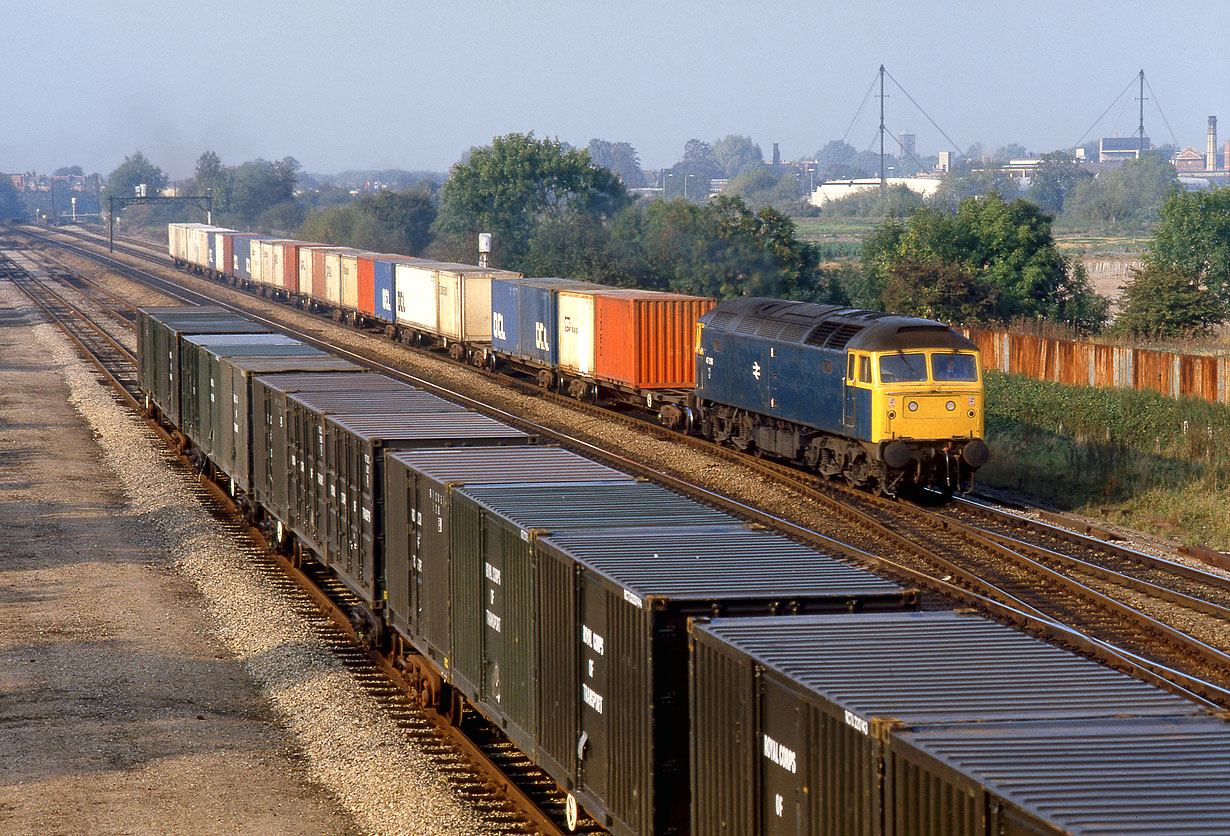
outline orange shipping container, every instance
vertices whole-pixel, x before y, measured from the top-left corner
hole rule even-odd
[[[695,383],[695,335],[697,319],[716,305],[715,299],[648,291],[614,289],[594,293],[594,375],[597,379],[636,389],[688,388]]]

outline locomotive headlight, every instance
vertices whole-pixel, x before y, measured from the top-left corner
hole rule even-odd
[[[907,405],[908,410],[912,412],[917,411],[918,407],[918,403],[915,401],[910,401]]]
[[[946,404],[946,411],[953,411],[955,408],[955,402],[950,400]]]

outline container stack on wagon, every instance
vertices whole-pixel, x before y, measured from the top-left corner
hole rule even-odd
[[[192,334],[255,333],[274,350],[278,341],[226,313],[170,311],[139,331],[143,382],[167,421],[182,421],[181,400],[230,387],[234,432],[250,440],[248,479],[238,449],[211,453],[278,545],[327,565],[363,602],[372,636],[391,630],[390,646],[418,679],[429,702],[464,699],[499,727],[604,827],[622,836],[674,833],[1081,834],[1079,820],[1127,824],[1078,789],[1035,775],[1021,757],[1063,772],[1066,737],[1094,752],[1064,772],[1138,811],[1148,794],[1195,780],[1199,825],[1230,819],[1230,794],[1188,764],[1224,769],[1225,724],[1177,698],[972,616],[914,613],[911,592],[673,493],[555,448],[536,447],[528,434],[386,377],[349,367],[288,368],[323,361],[311,355],[252,358],[242,339],[188,342],[196,351],[229,345],[207,380],[179,358]],[[190,250],[195,230],[172,231],[168,250],[179,261],[270,288],[315,309],[385,328],[387,336],[444,345],[457,357],[512,364],[576,395],[684,407],[704,365],[693,339],[713,300],[618,289],[269,238],[270,265],[252,278],[235,266],[219,270]],[[1135,760],[1117,777],[1115,751],[1129,751],[1140,762],[1174,751],[1190,760],[1152,773],[1137,793]],[[226,259],[226,248],[258,236],[207,230],[205,240]],[[1151,832],[1182,833],[1173,806],[1162,804]]]
[[[691,625],[692,836],[734,833],[797,834],[917,834],[921,836],[974,836],[1119,832],[1109,799],[1091,799],[1084,789],[1040,768],[1042,761],[1058,766],[1064,755],[1063,735],[1094,737],[1102,743],[1082,755],[1085,775],[1103,774],[1116,788],[1115,803],[1147,797],[1146,788],[1133,789],[1121,775],[1146,771],[1163,747],[1136,747],[1135,736],[1169,723],[1212,730],[1223,741],[1229,730],[1188,701],[978,617],[951,613],[899,613],[842,617],[824,616],[769,619],[718,619]],[[1164,800],[1167,825],[1132,833],[1185,833],[1182,803]],[[1230,788],[1215,789],[1211,803],[1224,815],[1230,811]],[[1096,817],[1084,821],[1085,829],[1067,827],[1093,809]],[[1013,795],[1022,812],[1009,812],[1001,802]],[[1192,745],[1191,752],[1208,751],[1208,742]]]

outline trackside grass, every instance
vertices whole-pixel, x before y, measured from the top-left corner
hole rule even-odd
[[[1059,508],[1096,516],[1188,543],[1230,550],[1230,408],[1192,399],[1177,400],[1145,392],[1078,387],[1040,381],[989,371],[986,376],[987,440],[992,452],[991,462],[979,471],[976,481],[989,486],[1015,491]]]

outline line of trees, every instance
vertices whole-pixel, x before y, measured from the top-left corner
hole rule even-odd
[[[1170,188],[1159,209],[1160,224],[1143,268],[1126,287],[1116,328],[1135,335],[1168,336],[1205,332],[1230,316],[1230,189],[1188,195],[1174,189],[1172,168],[1145,157],[1093,180],[1063,154],[1047,155],[1027,199],[1002,197],[993,178],[984,177],[978,190],[954,176],[930,202],[901,187],[854,196],[870,209],[888,207],[888,216],[864,242],[860,262],[825,263],[819,248],[800,239],[793,221],[770,202],[726,195],[700,201],[668,196],[661,200],[636,200],[628,190],[640,165],[630,144],[594,140],[583,150],[554,139],[514,133],[469,151],[440,188],[425,180],[410,188],[355,195],[340,187],[297,188],[299,165],[291,158],[226,167],[212,151],[202,154],[186,189],[214,194],[215,222],[334,244],[468,262],[475,262],[478,232],[494,233],[493,264],[521,272],[720,297],[758,295],[862,306],[969,324],[1004,323],[1021,317],[1045,319],[1096,332],[1108,322],[1109,302],[1095,294],[1083,266],[1059,253],[1052,232],[1053,212],[1075,204],[1097,205],[1119,217],[1148,210],[1129,194]],[[772,172],[749,137],[730,136],[716,143],[689,142],[682,161],[698,172],[740,170],[731,183],[756,183],[748,192],[773,191]],[[135,184],[163,185],[166,176],[138,151],[111,173],[107,189],[130,195]],[[158,224],[181,209],[143,206],[130,208]]]

